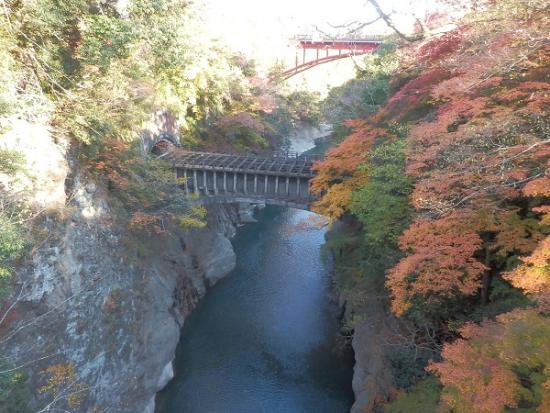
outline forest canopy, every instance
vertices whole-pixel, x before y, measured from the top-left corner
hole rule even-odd
[[[414,334],[401,351],[413,351],[413,367],[394,372],[404,384],[396,401],[387,406],[387,412],[450,412],[487,413],[517,411],[547,412],[550,407],[550,362],[548,358],[550,294],[550,182],[548,178],[550,163],[550,50],[546,34],[550,10],[547,2],[500,0],[480,4],[476,12],[465,16],[454,29],[410,42],[398,40],[398,47],[375,58],[369,57],[359,69],[357,79],[332,92],[327,101],[333,113],[345,127],[343,141],[315,166],[318,173],[312,188],[321,196],[315,206],[316,210],[335,219],[356,220],[362,236],[337,247],[342,261],[338,273],[350,300],[360,301],[360,295],[373,294],[373,289],[387,297],[394,316]]]

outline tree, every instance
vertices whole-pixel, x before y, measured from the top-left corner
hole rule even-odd
[[[365,121],[349,121],[345,124],[353,128],[353,132],[340,144],[327,152],[327,159],[314,163],[314,169],[318,174],[312,181],[311,188],[313,193],[323,197],[312,206],[316,211],[333,218],[338,218],[348,209],[352,191],[365,183],[368,178],[366,170],[360,167],[368,162],[368,154],[370,149],[376,142],[391,139],[397,137],[391,131],[376,127]]]
[[[520,257],[520,262],[518,266],[510,271],[504,273],[503,277],[516,287],[521,289],[527,294],[536,300],[540,308],[544,311],[550,311],[550,236],[545,236],[532,251],[530,255]],[[550,225],[550,209],[545,201],[550,197],[550,179],[543,177],[528,183],[523,189],[523,193],[530,198],[538,201],[535,205],[543,203],[543,205],[533,207],[532,211],[541,215],[541,224],[545,226]]]
[[[392,309],[397,315],[402,315],[416,303],[423,313],[427,313],[436,318],[450,316],[449,311],[445,309],[445,303],[461,296],[471,296],[477,294],[482,285],[482,276],[488,269],[486,265],[475,258],[475,254],[482,248],[483,241],[474,229],[470,228],[467,222],[462,219],[450,217],[434,221],[428,220],[417,220],[405,231],[400,239],[400,248],[409,253],[388,274],[386,284],[392,295]]]
[[[157,159],[150,157],[143,158],[139,155],[137,147],[120,141],[104,142],[103,147],[96,153],[91,154],[87,166],[88,171],[102,179],[105,185],[112,195],[111,202],[115,208],[121,208],[122,215],[127,217],[127,223],[130,230],[147,232],[158,235],[166,233],[166,228],[170,220],[186,229],[190,227],[201,227],[205,225],[203,219],[206,213],[204,208],[192,205],[174,177],[172,165],[162,159]]]
[[[430,377],[417,384],[405,392],[400,393],[395,400],[388,404],[383,411],[386,413],[438,413],[442,412],[438,408],[441,389],[437,379]]]
[[[353,191],[350,203],[350,212],[355,215],[364,226],[368,248],[374,250],[395,249],[398,237],[406,225],[410,210],[408,197],[410,192],[411,180],[404,174],[405,160],[405,140],[401,139],[378,146],[371,151],[368,163],[363,168],[368,178],[367,184]]]
[[[43,408],[38,413],[59,410],[59,406],[65,405],[72,409],[77,408],[85,398],[88,388],[85,384],[79,381],[75,367],[72,363],[65,363],[61,364],[54,364],[47,367],[42,373],[46,378],[45,384],[39,389],[40,393],[51,395],[52,400]]]
[[[497,321],[486,321],[480,325],[469,324],[461,329],[462,338],[445,346],[442,353],[443,361],[431,364],[429,370],[439,375],[444,387],[442,400],[458,413],[490,413],[502,411],[506,408],[531,408],[540,413],[546,412],[550,407],[550,323],[547,317],[540,315],[534,310],[516,310],[497,317]]]
[[[391,16],[383,11],[377,0],[367,0],[374,8],[378,14],[381,19],[401,38],[405,40],[410,42],[419,40],[423,37],[423,25],[418,18],[416,19],[422,29],[422,31],[413,36],[404,34],[401,30],[397,28],[397,26],[391,18]]]
[[[486,3],[457,30],[398,48],[399,68],[391,74],[388,83],[391,95],[376,113],[352,121],[352,134],[318,166],[314,187],[321,196],[318,210],[341,217],[352,211],[361,221],[365,243],[357,236],[346,241],[348,254],[338,260],[348,278],[340,282],[359,296],[358,303],[368,294],[361,287],[373,263],[369,242],[385,243],[398,238],[401,257],[386,274],[385,286],[390,294],[392,311],[406,323],[429,327],[437,344],[445,343],[441,361],[436,357],[429,370],[441,378],[444,403],[436,408],[437,386],[420,390],[431,398],[424,400],[414,391],[400,396],[398,400],[421,401],[427,410],[481,413],[511,411],[550,411],[549,351],[550,335],[548,316],[550,309],[549,277],[550,182],[548,176],[550,154],[549,89],[550,50],[543,35],[549,6],[545,2],[501,0]],[[411,129],[404,141],[402,159],[397,151],[377,164],[382,150],[400,142],[388,126],[396,122],[408,123]],[[409,226],[402,232],[393,223],[407,222],[408,209],[402,195],[408,196],[413,209]],[[399,174],[398,162],[405,170],[406,178]],[[412,184],[411,192],[404,191],[406,181]],[[357,233],[361,227],[354,222]]]
[[[530,78],[548,62],[547,52],[539,53],[534,49],[523,64],[529,74],[518,80],[514,71],[502,71],[500,78],[483,78],[479,64],[442,76],[425,74],[410,81],[391,99],[383,110],[388,115],[405,102],[411,105],[408,110],[416,110],[422,103],[417,96],[428,95],[435,104],[432,114],[424,117],[411,128],[408,141],[407,174],[416,181],[410,198],[419,216],[401,238],[401,248],[407,255],[389,273],[387,285],[393,295],[393,308],[399,314],[416,309],[440,317],[449,317],[458,312],[457,303],[466,297],[479,298],[481,303],[488,303],[493,277],[499,278],[517,262],[519,256],[534,253],[545,237],[545,224],[540,215],[532,214],[526,204],[529,192],[539,199],[545,197],[545,174],[548,157],[548,120],[540,105],[549,99],[544,93],[548,85],[531,84]],[[429,48],[425,45],[421,50],[436,50],[443,67],[449,68],[445,55],[440,53],[440,47]],[[502,41],[502,33],[493,34],[494,47]],[[463,88],[477,82],[476,91]],[[462,32],[459,49],[464,47],[463,36],[471,35]],[[520,48],[505,53],[518,55],[522,53]],[[494,55],[481,65],[493,64]]]
[[[121,4],[114,2],[100,2],[91,6],[86,1],[46,0],[36,4],[29,2],[7,2],[2,7],[2,34],[6,34],[6,46],[11,50],[8,68],[23,77],[24,83],[34,84],[36,79],[39,86],[53,104],[54,125],[57,132],[88,144],[114,139],[132,140],[155,111],[166,110],[177,117],[183,130],[198,137],[202,128],[210,117],[222,113],[233,98],[232,94],[244,81],[244,72],[250,73],[250,69],[216,46],[204,48],[199,40],[201,33],[195,9],[190,2],[183,0],[134,0],[121,11]],[[9,94],[0,91],[7,99]]]
[[[504,279],[508,280],[511,284],[533,297],[538,302],[542,309],[550,310],[550,236],[547,236],[536,248],[531,255],[520,258],[521,262],[516,268],[503,274]]]

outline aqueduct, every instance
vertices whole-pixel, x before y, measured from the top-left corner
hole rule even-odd
[[[310,180],[316,175],[312,168],[313,162],[321,157],[295,154],[272,156],[236,155],[228,154],[184,151],[176,148],[166,153],[166,159],[172,162],[176,172],[176,176],[187,194],[194,194],[199,203],[264,202],[268,204],[286,206],[307,210],[315,198],[310,191]]]

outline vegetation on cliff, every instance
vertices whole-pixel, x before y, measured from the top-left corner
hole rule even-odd
[[[13,119],[44,123],[58,141],[68,141],[88,170],[98,175],[130,212],[142,214],[133,222],[158,221],[158,214],[149,214],[155,208],[167,211],[169,202],[182,205],[169,195],[172,182],[161,162],[145,159],[138,149],[140,135],[151,128],[153,133],[171,133],[187,147],[232,151],[263,151],[280,146],[284,135],[298,121],[318,122],[317,96],[303,92],[288,93],[258,78],[254,62],[229,51],[209,39],[201,28],[198,9],[192,2],[180,0],[116,2],[58,1],[3,1],[0,7],[0,118],[4,131],[15,127]],[[191,216],[180,216],[179,221],[189,224],[196,223],[201,211],[191,210]]]
[[[549,9],[547,2],[496,0],[464,18],[455,29],[417,42],[402,44],[394,51],[398,63],[374,90],[389,90],[386,98],[375,109],[367,98],[364,112],[351,110],[352,121],[346,122],[352,133],[330,152],[326,160],[318,163],[314,189],[322,196],[316,207],[319,212],[336,218],[352,214],[362,226],[363,236],[347,242],[339,275],[345,278],[347,295],[354,300],[378,286],[378,293],[385,293],[392,312],[410,327],[400,332],[402,352],[412,348],[411,360],[418,368],[396,371],[396,379],[401,395],[385,409],[389,412],[473,412],[486,413],[515,411],[546,412],[550,408],[549,307],[550,298],[549,205],[550,128],[548,108],[550,103],[550,50],[546,33]],[[373,259],[387,256],[382,265],[373,265]],[[413,380],[398,379],[408,373]],[[420,356],[427,349],[429,357]]]
[[[170,133],[187,147],[206,149],[262,152],[280,145],[284,136],[298,122],[319,122],[318,96],[305,92],[292,93],[269,84],[257,76],[254,62],[211,41],[201,28],[200,11],[193,2],[185,0],[156,0],[108,1],[62,0],[18,1],[0,1],[0,327],[3,337],[16,318],[24,316],[16,311],[24,287],[13,270],[50,227],[47,220],[63,225],[72,208],[60,211],[76,197],[74,186],[91,181],[100,184],[92,192],[108,201],[110,216],[102,218],[105,226],[117,226],[126,237],[124,244],[135,253],[141,253],[146,239],[162,236],[175,225],[184,228],[204,226],[205,209],[190,206],[169,164],[144,153],[140,138],[148,134]],[[26,159],[18,149],[28,146],[30,129],[34,139],[40,136],[53,146],[61,159],[66,152],[73,166],[56,212],[30,201],[41,184],[32,166],[36,160]],[[6,359],[0,349],[0,411],[25,412],[28,397],[20,395],[25,377],[17,366],[27,366],[28,360]],[[59,404],[78,404],[80,397],[71,401],[64,386],[73,380],[67,378],[70,365],[60,358],[60,364],[45,372],[56,385],[43,386],[42,399],[52,398]],[[50,153],[38,154],[38,148],[28,148],[37,158],[48,157]],[[58,179],[67,171],[65,166],[51,173]],[[55,160],[42,159],[43,165],[51,161],[52,170]]]

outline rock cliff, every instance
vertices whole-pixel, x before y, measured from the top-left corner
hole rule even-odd
[[[56,162],[33,162],[33,173],[41,178],[40,182],[30,179],[28,184],[41,206],[48,211],[34,230],[36,241],[28,259],[18,267],[15,304],[2,328],[0,343],[2,354],[24,366],[33,412],[48,406],[72,406],[71,411],[133,413],[154,411],[154,396],[173,376],[171,364],[184,320],[208,288],[235,268],[235,255],[228,237],[232,236],[243,212],[236,206],[214,207],[209,211],[207,228],[184,231],[172,227],[167,235],[135,238],[113,219],[108,195],[104,190],[79,172],[77,165],[66,161],[66,146],[54,142],[44,128],[23,144],[14,136],[13,145],[27,154],[35,153],[37,143],[32,139],[42,140],[42,157]],[[63,366],[66,377],[53,392],[42,388],[50,375],[44,371],[50,366]],[[38,191],[36,185],[40,185],[48,191]]]
[[[395,332],[395,318],[388,312],[383,299],[375,292],[363,292],[360,300],[352,298],[349,292],[344,289],[336,287],[339,283],[335,282],[334,293],[340,306],[344,309],[343,314],[344,324],[353,325],[353,335],[351,344],[354,352],[355,361],[352,385],[355,396],[355,401],[351,409],[350,413],[377,413],[382,412],[384,403],[389,399],[394,387],[394,378],[388,356],[388,347],[386,343],[393,327]],[[348,217],[344,217],[341,221],[336,221],[328,232],[326,237],[328,242],[342,235],[347,236],[357,235],[359,229],[356,222]],[[340,250],[340,256],[335,256],[336,261],[346,259]],[[338,277],[337,272],[334,277]]]

